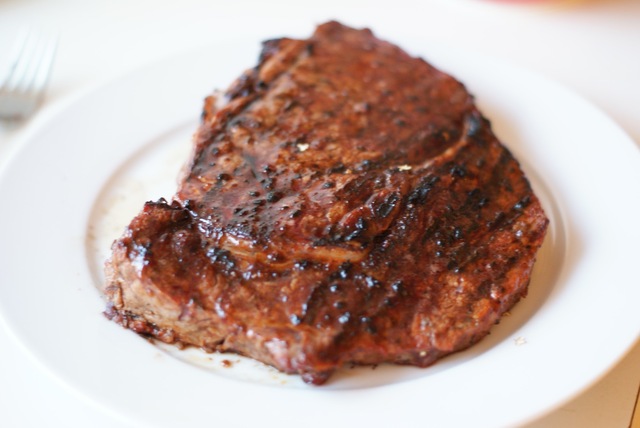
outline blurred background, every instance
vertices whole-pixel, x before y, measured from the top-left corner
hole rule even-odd
[[[199,0],[164,1],[160,0],[0,0],[0,52],[5,51],[18,28],[26,24],[59,32],[61,39],[57,64],[49,96],[51,101],[155,59],[193,47],[204,46],[212,40],[222,38],[269,38],[281,35],[307,35],[317,23],[335,18],[353,26],[369,26],[385,38],[419,36],[424,42],[449,45],[507,59],[570,87],[612,115],[636,141],[640,141],[640,122],[636,119],[640,106],[640,42],[638,31],[640,24],[640,0],[438,0],[404,1],[326,0],[319,2],[276,0],[205,1]],[[625,81],[638,83],[613,89],[605,81]]]

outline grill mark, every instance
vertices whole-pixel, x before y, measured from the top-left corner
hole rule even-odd
[[[260,95],[264,92],[268,92],[270,88],[276,84],[293,69],[299,66],[299,63],[310,56],[310,52],[306,49],[300,49],[294,61],[286,68],[284,68],[267,83],[258,79],[259,70],[267,63],[261,61],[259,65],[250,72],[239,79],[243,81],[241,86],[246,89],[234,92],[232,91],[228,92],[229,102],[239,100],[238,96],[244,99],[240,106],[233,109],[229,109],[229,103],[217,112],[218,121],[208,130],[209,137],[198,143],[199,149],[194,156],[194,161],[192,165],[208,164],[206,163],[207,150],[212,146],[211,138],[227,137],[231,122],[242,121],[244,116],[249,108],[257,101],[263,101]],[[230,151],[237,152],[238,149],[229,138],[223,138],[218,144],[223,143],[227,143],[231,145]],[[193,174],[195,168],[191,168],[189,179],[195,178]]]
[[[311,293],[310,292],[304,304],[306,309],[302,315],[302,323],[310,325],[317,319],[318,312],[321,308],[326,307],[326,296],[329,286],[327,283],[323,282],[315,285]]]

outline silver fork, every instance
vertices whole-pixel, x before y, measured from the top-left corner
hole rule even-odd
[[[57,37],[49,38],[32,31],[25,31],[19,37],[13,49],[9,68],[4,75],[0,75],[0,119],[10,120],[23,119],[31,115],[39,106],[43,98],[49,79],[57,47]]]

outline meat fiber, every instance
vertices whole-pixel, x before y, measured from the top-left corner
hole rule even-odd
[[[526,294],[536,253],[543,240],[548,222],[538,200],[514,157],[497,139],[464,86],[449,75],[364,31],[329,22],[320,26],[308,40],[281,39],[265,41],[258,65],[240,76],[223,95],[210,96],[205,103],[202,122],[195,136],[192,155],[182,172],[178,192],[170,201],[148,202],[115,244],[106,268],[107,316],[125,327],[165,342],[196,346],[211,351],[229,351],[255,358],[286,373],[299,373],[307,383],[323,384],[335,370],[345,366],[390,363],[428,366],[445,355],[467,348],[485,336],[502,315]]]

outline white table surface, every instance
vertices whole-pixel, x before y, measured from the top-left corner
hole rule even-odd
[[[29,122],[18,125],[0,125],[0,168],[9,161],[27,134],[93,87],[154,60],[236,34],[258,40],[284,35],[302,36],[310,33],[315,25],[329,19],[337,19],[354,26],[368,26],[384,37],[420,37],[427,43],[440,43],[457,48],[472,49],[487,55],[503,58],[564,84],[590,101],[611,117],[640,145],[640,0],[526,1],[515,2],[480,0],[365,1],[329,0],[312,2],[275,0],[264,1],[64,0],[2,0],[0,4],[0,66],[14,33],[26,25],[58,32],[61,42],[47,101]],[[0,324],[0,427],[119,427],[123,425],[44,372],[30,359],[17,342]],[[526,427],[629,427],[640,380],[640,346],[636,345],[607,375],[589,389]]]

